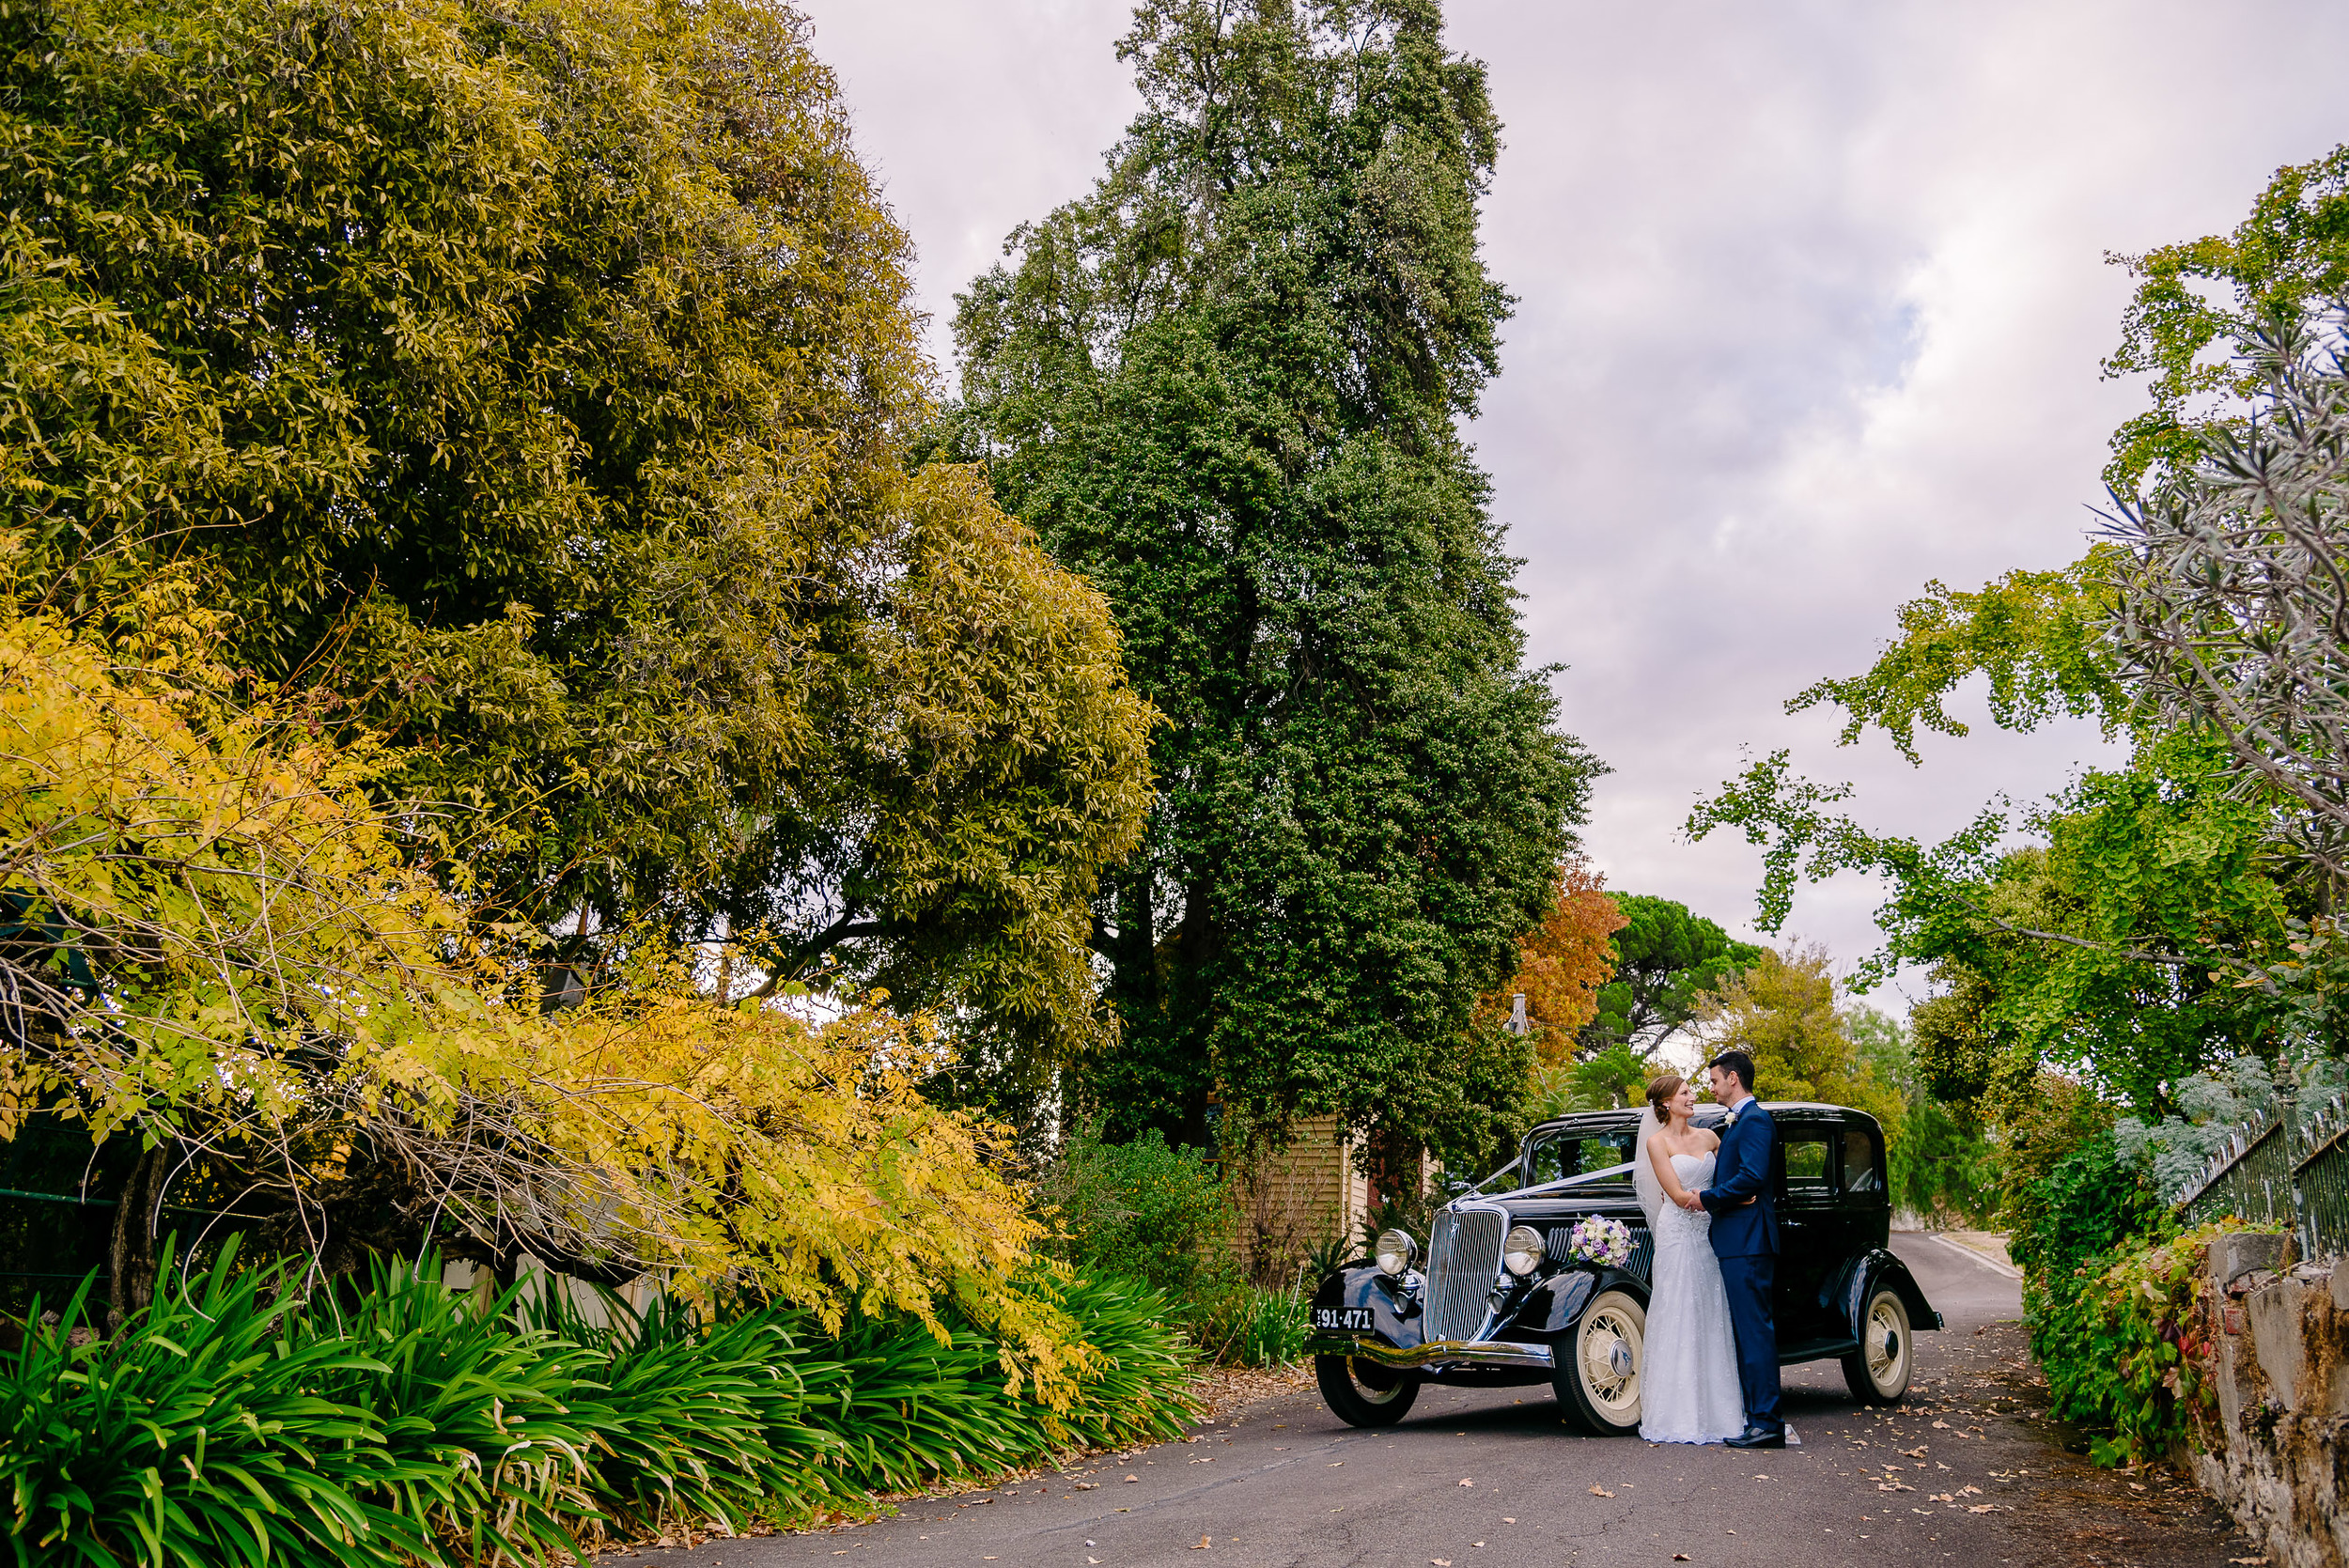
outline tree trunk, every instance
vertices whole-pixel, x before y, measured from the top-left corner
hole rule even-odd
[[[174,1145],[167,1141],[144,1152],[134,1165],[117,1200],[110,1249],[108,1337],[119,1337],[129,1319],[151,1302],[156,1275],[156,1222]]]

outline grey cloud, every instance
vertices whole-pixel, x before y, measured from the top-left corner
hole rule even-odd
[[[1934,743],[1919,771],[1875,742],[1839,751],[1831,714],[1783,715],[1782,700],[1821,675],[1859,671],[1892,629],[1892,608],[1935,577],[1959,586],[2077,555],[2111,427],[2141,404],[2137,388],[2100,381],[2128,286],[2103,256],[2231,227],[2272,171],[2349,138],[2333,83],[2349,13],[2323,4],[2100,3],[1592,5],[1467,0],[1451,8],[1455,45],[1489,62],[1508,145],[1486,210],[1489,259],[1520,303],[1474,431],[1523,570],[1532,656],[1571,666],[1558,680],[1568,721],[1617,770],[1599,789],[1589,843],[1615,886],[1674,895],[1735,925],[1750,918],[1758,855],[1741,842],[1683,843],[1677,829],[1692,800],[1737,768],[1741,748],[1792,747],[1808,771],[1858,783],[1862,814],[1882,829],[1938,836],[1997,792],[2036,796],[2103,753],[2088,726]],[[1136,100],[1110,48],[1127,18],[1120,5],[818,0],[807,8],[923,257],[922,296],[940,314],[1013,225],[1083,190]],[[1849,959],[1872,947],[1875,888],[1840,882],[1804,893],[1791,927]]]

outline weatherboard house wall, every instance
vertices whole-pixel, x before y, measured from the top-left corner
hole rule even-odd
[[[1376,1200],[1362,1149],[1354,1141],[1339,1139],[1337,1118],[1327,1115],[1299,1123],[1288,1147],[1259,1158],[1246,1174],[1243,1202],[1250,1243],[1260,1240],[1277,1250],[1299,1253],[1338,1234],[1353,1235]]]

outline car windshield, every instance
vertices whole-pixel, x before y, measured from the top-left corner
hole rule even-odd
[[[1607,1172],[1627,1164],[1632,1158],[1637,1131],[1628,1126],[1591,1129],[1562,1128],[1536,1136],[1526,1167],[1526,1186],[1535,1186]]]

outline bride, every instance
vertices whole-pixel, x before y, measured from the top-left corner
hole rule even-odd
[[[1712,1179],[1719,1137],[1690,1123],[1696,1100],[1693,1087],[1677,1075],[1666,1074],[1651,1081],[1646,1095],[1655,1115],[1641,1118],[1633,1177],[1655,1240],[1652,1281],[1641,1370],[1641,1437],[1654,1442],[1712,1443],[1738,1435],[1746,1426],[1732,1324],[1719,1265],[1709,1243],[1710,1214],[1682,1206],[1687,1194],[1706,1188]]]

